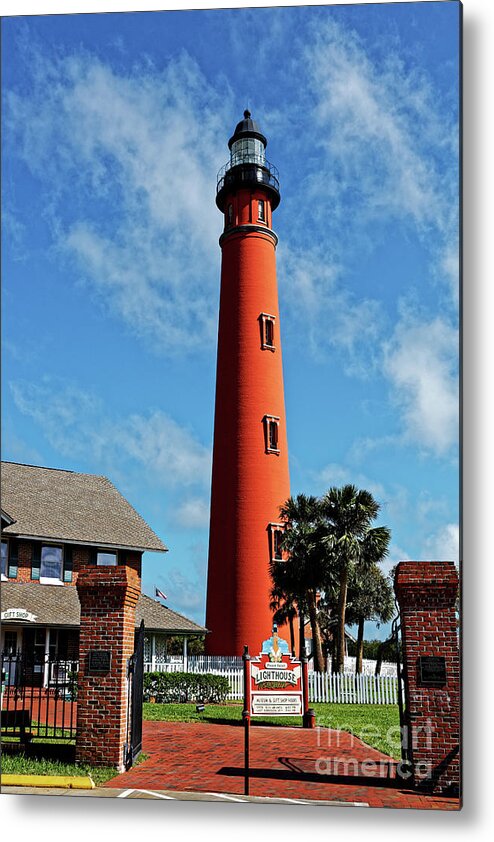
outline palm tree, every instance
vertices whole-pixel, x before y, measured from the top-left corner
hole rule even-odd
[[[321,500],[321,508],[325,521],[325,533],[322,539],[327,551],[327,561],[326,568],[338,571],[339,577],[337,653],[336,670],[341,673],[344,669],[345,629],[348,582],[357,565],[361,564],[362,568],[372,563],[370,560],[386,554],[390,538],[390,530],[386,527],[371,528],[371,524],[377,517],[380,507],[370,492],[358,489],[349,483],[341,488],[331,487]]]
[[[332,672],[336,671],[336,642],[337,632],[336,628],[338,613],[337,608],[338,604],[339,580],[339,575],[335,575],[335,570],[328,566],[325,573],[324,589],[318,604],[318,621],[326,657],[331,652]]]
[[[299,609],[300,625],[300,655],[304,651],[302,646],[305,608],[308,613],[312,631],[314,658],[314,670],[323,672],[325,665],[321,642],[321,636],[317,618],[317,594],[320,590],[325,578],[326,552],[322,543],[323,527],[320,510],[320,502],[316,497],[300,494],[295,497],[290,497],[280,508],[280,516],[287,524],[282,541],[282,548],[288,556],[287,560],[271,562],[271,574],[274,586],[279,586],[287,601],[296,602]]]
[[[290,650],[295,657],[295,621],[298,615],[298,609],[296,596],[287,594],[283,589],[280,582],[279,582],[271,588],[271,595],[270,608],[273,612],[273,621],[279,626],[284,626],[288,621],[290,636]],[[276,578],[276,568],[272,573],[272,579]],[[279,562],[272,562],[273,566]]]
[[[354,671],[358,674],[362,672],[364,633],[364,627],[365,621],[372,621],[386,623],[390,621],[395,612],[393,590],[389,580],[374,562],[368,566],[361,566],[357,567],[352,581],[349,585],[347,611],[346,619],[349,624],[357,624],[356,663]]]

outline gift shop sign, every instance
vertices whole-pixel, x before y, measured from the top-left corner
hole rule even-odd
[[[263,650],[259,656],[251,661],[250,668],[250,674],[248,708],[252,716],[290,716],[303,714],[302,691],[302,667],[301,662],[291,657],[285,642],[274,636],[263,644]]]
[[[13,608],[2,611],[0,619],[3,621],[14,620],[29,622],[36,622],[37,616],[31,613],[24,609],[18,608]]]

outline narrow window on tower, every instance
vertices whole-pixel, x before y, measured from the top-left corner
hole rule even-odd
[[[261,334],[261,348],[273,351],[275,350],[274,335],[274,329],[275,317],[265,313],[261,313],[259,318]]]
[[[279,417],[266,415],[264,418],[265,446],[267,453],[279,453],[278,443],[279,437]]]
[[[269,449],[274,450],[278,450],[278,422],[270,420],[269,425]]]
[[[258,200],[258,220],[264,222],[266,221],[265,214],[265,201],[263,200]]]
[[[270,523],[269,526],[270,552],[271,560],[275,562],[284,561],[282,546],[283,535],[285,528],[285,524],[281,523]]]
[[[233,205],[229,203],[227,210],[227,226],[231,226],[233,222]]]

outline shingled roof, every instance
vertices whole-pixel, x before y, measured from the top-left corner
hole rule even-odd
[[[36,617],[35,624],[41,626],[80,627],[80,606],[76,586],[41,585],[37,582],[29,583],[2,582],[0,592],[1,612],[14,608],[27,611]],[[184,616],[160,604],[148,596],[140,594],[136,609],[136,628],[143,619],[146,630],[177,635],[192,634],[205,634],[207,630]],[[1,621],[7,623],[11,621]]]
[[[144,520],[105,476],[96,475],[8,462],[1,462],[1,481],[2,508],[15,521],[4,528],[4,533],[29,537],[95,545],[113,546],[139,550],[166,551],[166,547]]]

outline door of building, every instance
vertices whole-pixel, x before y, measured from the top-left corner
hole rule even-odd
[[[23,632],[23,662],[24,666],[23,683],[29,686],[40,687],[43,685],[45,662],[46,628],[25,628]]]
[[[6,686],[15,686],[18,673],[18,662],[19,658],[18,647],[19,646],[17,630],[5,630],[2,648],[2,684]]]

